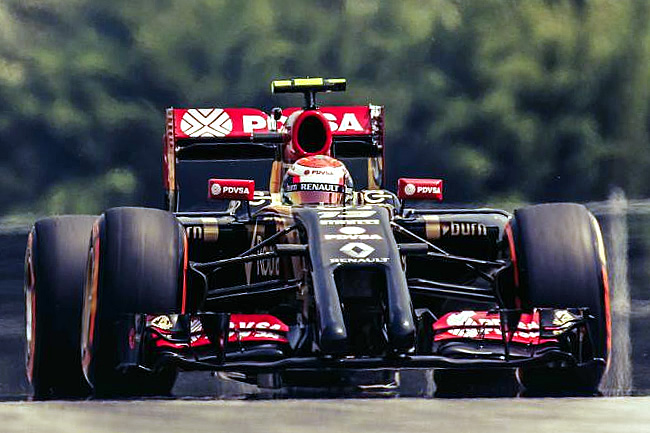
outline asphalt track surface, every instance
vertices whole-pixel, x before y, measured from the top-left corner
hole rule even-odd
[[[650,430],[650,397],[638,398],[564,399],[527,399],[511,400],[493,399],[433,400],[411,399],[376,400],[300,400],[278,401],[183,401],[82,402],[8,403],[0,405],[0,428],[3,433],[24,432],[82,432],[86,433],[125,432],[173,432],[177,431],[198,432],[279,432],[286,433],[301,432],[392,432],[498,432],[502,433],[515,432],[646,432]]]
[[[189,431],[285,432],[326,431],[330,432],[365,431],[452,431],[456,432],[573,431],[605,432],[620,431],[650,431],[650,397],[644,397],[650,389],[650,338],[647,332],[650,321],[650,302],[647,287],[632,283],[632,309],[625,317],[632,343],[623,377],[627,374],[629,383],[621,387],[621,381],[610,377],[610,387],[604,390],[604,397],[578,398],[510,398],[518,393],[510,388],[485,393],[485,389],[476,393],[468,389],[465,397],[487,396],[500,398],[430,398],[437,396],[430,373],[403,372],[401,386],[396,392],[368,394],[348,394],[337,391],[324,393],[320,390],[282,390],[272,393],[260,393],[259,389],[217,379],[208,373],[182,373],[174,389],[175,399],[151,400],[53,402],[28,402],[29,388],[24,377],[23,356],[24,332],[22,280],[25,234],[0,235],[0,401],[0,432],[58,432]],[[636,397],[607,397],[622,394]]]

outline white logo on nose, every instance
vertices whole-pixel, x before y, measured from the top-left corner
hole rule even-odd
[[[339,229],[339,233],[350,235],[357,235],[365,233],[366,231],[364,228],[352,226],[345,226]]]
[[[376,250],[372,247],[366,244],[358,242],[353,242],[347,244],[340,248],[340,251],[346,254],[351,257],[356,258],[365,258],[371,254],[371,253]]]

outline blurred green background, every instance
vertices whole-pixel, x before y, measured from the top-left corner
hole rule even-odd
[[[379,104],[387,106],[388,175],[391,187],[399,176],[433,176],[446,178],[446,200],[453,202],[502,203],[563,200],[580,201],[605,199],[613,186],[621,187],[629,197],[650,197],[650,0],[527,0],[309,1],[141,0],[0,0],[0,214],[98,212],[104,207],[125,204],[162,205],[161,148],[166,106],[244,106],[269,108],[300,104],[300,98],[270,96],[269,84],[272,79],[305,76],[348,77],[348,93],[323,97],[330,104]]]

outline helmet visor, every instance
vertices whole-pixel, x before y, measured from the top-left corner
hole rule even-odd
[[[346,187],[342,185],[311,183],[297,183],[287,187],[285,191],[286,198],[293,204],[343,204],[345,200]]]
[[[301,191],[288,193],[286,195],[291,204],[343,204],[345,195],[344,193],[334,193],[310,191],[304,192]]]

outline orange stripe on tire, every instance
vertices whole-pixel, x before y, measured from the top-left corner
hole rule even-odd
[[[607,348],[608,354],[611,353],[612,343],[612,334],[611,329],[612,325],[610,305],[610,292],[609,287],[608,272],[604,263],[602,266],[602,273],[604,292],[605,315],[606,321],[607,343]]]
[[[183,278],[182,297],[181,314],[185,314],[186,312],[187,285],[187,279],[188,257],[188,241],[187,234],[183,229],[183,243],[184,247],[183,270]]]
[[[517,260],[516,251],[514,240],[514,236],[510,222],[508,222],[504,228],[508,241],[511,260],[513,267],[513,272],[514,284],[516,288],[519,288],[519,272]],[[515,304],[516,308],[521,308],[521,300],[518,294],[515,298]]]

